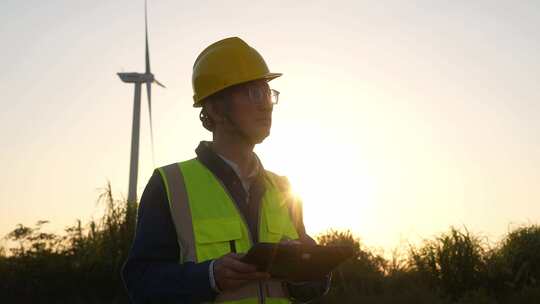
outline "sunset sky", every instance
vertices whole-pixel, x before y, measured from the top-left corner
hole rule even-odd
[[[148,6],[152,72],[168,89],[153,88],[155,164],[152,164],[146,99],[142,109],[139,196],[155,167],[191,158],[199,141],[212,139],[198,121],[198,110],[192,107],[191,70],[195,58],[208,44],[229,36],[239,36],[261,52],[272,71],[285,74],[270,85],[281,92],[279,105],[274,109],[272,135],[256,149],[266,168],[288,177],[305,204],[305,225],[313,236],[329,228],[351,229],[366,245],[388,249],[445,231],[452,224],[497,240],[511,227],[540,221],[540,1],[151,1]],[[127,197],[127,190],[133,96],[133,86],[121,82],[116,72],[144,72],[144,1],[23,1],[5,0],[0,3],[0,38],[3,45],[0,58],[0,141],[0,237],[6,234],[18,224],[33,225],[37,220],[50,219],[49,229],[60,233],[65,226],[101,216],[95,200],[109,179],[116,195]]]

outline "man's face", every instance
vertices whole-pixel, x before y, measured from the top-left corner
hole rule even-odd
[[[238,86],[232,92],[231,97],[230,117],[235,123],[237,128],[254,143],[260,143],[269,135],[272,122],[272,114],[273,106],[270,97],[270,89],[266,80],[257,80]]]

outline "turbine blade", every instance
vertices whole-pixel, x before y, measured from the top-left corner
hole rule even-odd
[[[145,0],[145,47],[145,68],[146,72],[144,73],[148,74],[151,73],[149,51],[148,36],[148,32],[147,13],[147,1]]]
[[[164,88],[165,88],[167,87],[158,81],[154,79],[154,83]]]
[[[152,114],[151,91],[151,82],[146,82],[147,95],[148,99],[149,118],[150,128],[151,145],[152,153],[152,159],[153,167],[155,167],[154,145],[153,132]]]

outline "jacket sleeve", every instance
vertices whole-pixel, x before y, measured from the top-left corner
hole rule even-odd
[[[329,291],[331,280],[331,274],[328,274],[325,278],[318,281],[313,281],[298,283],[287,282],[286,284],[290,297],[299,303],[307,303],[323,296]],[[299,241],[304,244],[316,244],[316,241],[306,233],[303,218],[302,202],[300,199],[291,197],[289,205],[289,211],[294,223],[299,236]],[[290,185],[286,177],[282,177],[282,189],[290,194]]]
[[[211,261],[200,263],[187,262],[179,265],[179,257],[180,251],[177,241],[176,232],[173,224],[163,183],[160,175],[156,169],[147,185],[140,201],[136,231],[132,246],[122,271],[122,277],[132,303],[196,303],[204,301],[212,301],[216,295],[210,285],[209,274],[209,265]]]

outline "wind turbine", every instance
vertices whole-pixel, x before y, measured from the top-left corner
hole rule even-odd
[[[129,176],[128,203],[136,203],[137,197],[137,185],[138,169],[139,147],[140,117],[141,107],[141,85],[146,83],[146,87],[148,102],[149,116],[152,152],[152,157],[154,157],[153,136],[151,98],[151,85],[154,83],[164,88],[166,87],[156,80],[154,76],[151,72],[150,63],[148,37],[147,10],[147,4],[145,0],[145,73],[130,72],[126,73],[122,72],[117,74],[123,82],[130,83],[134,83],[135,90],[134,93],[134,102],[132,128],[130,166]]]

